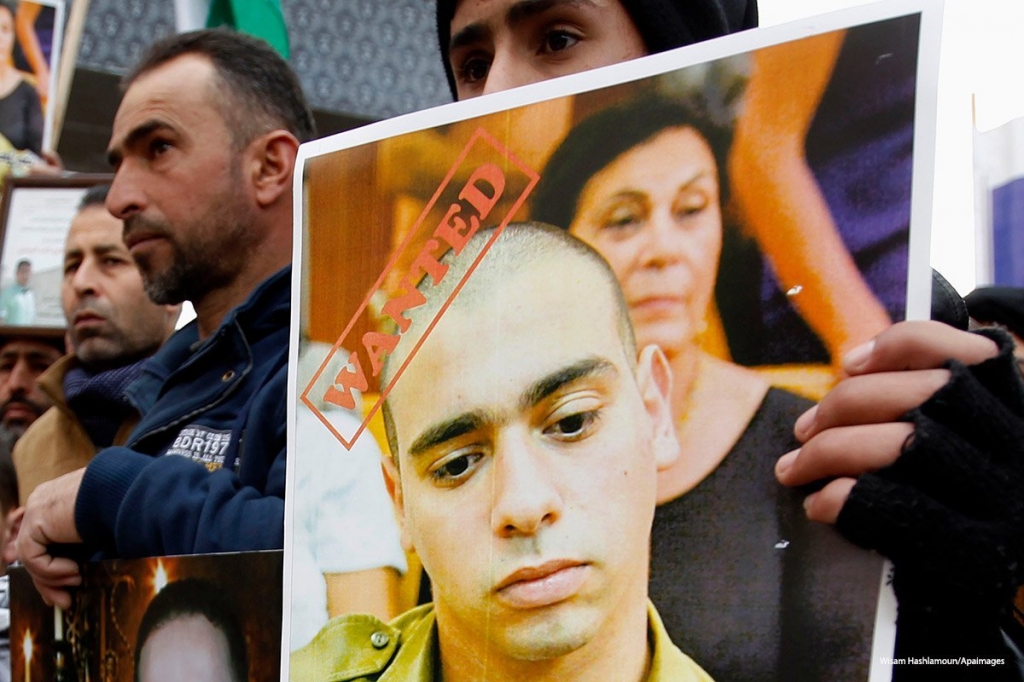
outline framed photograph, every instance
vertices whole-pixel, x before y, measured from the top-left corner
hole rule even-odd
[[[18,327],[20,332],[63,334],[65,325],[60,298],[64,245],[71,222],[86,191],[94,185],[111,182],[112,175],[78,175],[70,178],[35,178],[7,176],[0,206],[0,334],[5,328]]]

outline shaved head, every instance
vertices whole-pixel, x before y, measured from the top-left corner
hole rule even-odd
[[[495,309],[491,302],[493,290],[513,276],[532,269],[535,276],[550,279],[554,287],[558,287],[558,278],[572,272],[569,264],[580,265],[596,275],[606,286],[603,296],[631,365],[635,364],[637,351],[627,306],[616,278],[606,261],[592,248],[559,228],[539,222],[509,223],[487,250],[486,254],[455,296],[445,313],[453,311],[471,311],[478,314],[482,325],[499,321],[504,311]],[[439,261],[450,269],[437,286],[426,276],[417,287],[427,301],[405,313],[411,323],[408,335],[392,355],[385,357],[380,385],[388,385],[395,373],[405,362],[410,350],[416,346],[426,327],[445,303],[495,235],[496,227],[478,230],[458,255],[451,249]],[[383,405],[383,417],[392,455],[397,461],[398,449],[395,426],[389,404],[386,399]],[[602,292],[594,292],[594,300],[600,300]],[[583,302],[566,301],[565,306]],[[551,315],[559,315],[558,310],[552,310]]]

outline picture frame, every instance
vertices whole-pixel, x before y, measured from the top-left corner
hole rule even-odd
[[[67,177],[19,177],[9,176],[5,179],[0,211],[0,334],[13,332],[43,336],[59,336],[64,334],[66,325],[60,298],[61,283],[63,275],[63,250],[70,224],[86,191],[92,186],[110,182],[114,176],[105,174],[84,174]],[[27,269],[22,265],[23,282],[18,281],[18,267],[27,262]]]

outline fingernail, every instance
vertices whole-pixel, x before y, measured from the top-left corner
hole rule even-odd
[[[795,450],[784,455],[777,461],[775,469],[776,476],[781,478],[791,467],[799,452],[799,450]]]
[[[799,440],[804,441],[814,424],[818,407],[819,406],[815,405],[806,411],[796,420],[794,428],[794,434]]]
[[[843,359],[843,363],[844,369],[848,372],[854,372],[860,369],[866,364],[872,353],[875,345],[874,338],[872,340],[853,349],[846,354]]]
[[[806,512],[811,506],[819,493],[812,493],[806,497],[803,503],[803,507]]]

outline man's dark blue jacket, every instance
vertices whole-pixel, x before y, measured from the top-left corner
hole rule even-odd
[[[146,365],[142,377],[129,388],[129,397],[144,416],[124,446],[105,448],[88,464],[76,502],[75,524],[89,552],[124,557],[273,549],[282,548],[286,459],[286,405],[291,282],[290,266],[264,281],[242,305],[231,311],[213,335],[200,344],[195,320],[174,335]]]

